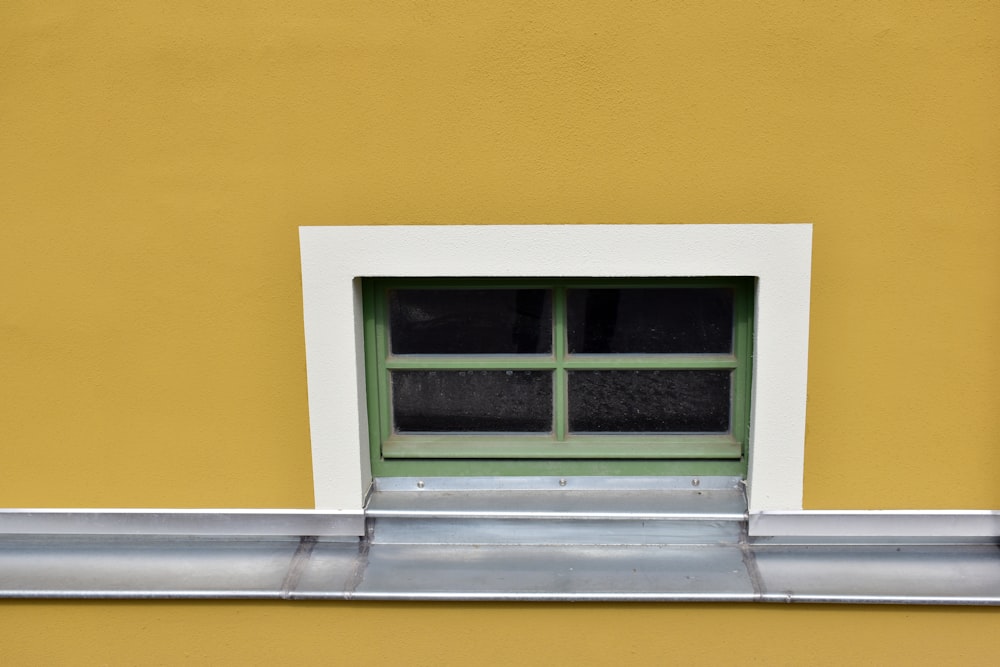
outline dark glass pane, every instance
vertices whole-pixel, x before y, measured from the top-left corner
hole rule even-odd
[[[389,292],[390,347],[393,354],[543,354],[551,352],[552,340],[551,291],[540,289],[398,289]]]
[[[393,419],[396,432],[552,432],[552,371],[407,371],[391,371]]]
[[[572,432],[729,432],[731,370],[658,370],[646,371],[623,370],[619,371],[571,371],[568,378],[569,427]]]
[[[733,291],[728,288],[640,288],[602,289],[571,289],[567,291],[568,347],[570,353],[584,354],[631,353],[728,353],[732,351],[733,317]]]

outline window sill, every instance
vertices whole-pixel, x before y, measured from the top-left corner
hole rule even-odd
[[[431,519],[585,521],[627,521],[742,522],[747,519],[746,504],[742,483],[738,477],[599,477],[492,477],[380,478],[375,480],[373,492],[367,504],[366,515],[374,519],[396,519],[427,520]],[[525,532],[511,530],[505,542],[515,544],[524,539]],[[552,524],[538,523],[533,532],[544,538]],[[593,532],[587,524],[579,524],[581,535]]]
[[[994,526],[998,512],[824,513],[818,520],[809,513],[787,513],[784,535],[747,537],[748,521],[741,488],[730,478],[674,478],[665,485],[643,489],[644,478],[631,479],[629,488],[602,488],[600,478],[550,478],[494,478],[505,490],[470,489],[471,480],[453,480],[382,480],[369,501],[366,538],[349,537],[363,516],[304,511],[0,510],[0,596],[19,598],[220,598],[409,600],[706,601],[1000,605],[1000,550]]]

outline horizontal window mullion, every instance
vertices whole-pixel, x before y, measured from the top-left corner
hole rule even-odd
[[[385,367],[389,370],[553,370],[558,366],[552,357],[542,356],[537,357],[519,356],[501,356],[489,357],[456,355],[454,356],[412,356],[404,357],[398,356],[386,358]]]
[[[568,357],[560,364],[550,357],[498,356],[494,357],[456,356],[397,356],[386,359],[385,366],[388,370],[416,369],[425,370],[503,370],[510,369],[539,370],[553,370],[560,367],[570,370],[598,370],[602,369],[629,370],[684,370],[735,369],[739,362],[731,355],[710,356],[646,357],[627,358],[621,355],[604,357]]]
[[[651,356],[610,355],[605,357],[597,356],[571,356],[565,359],[562,365],[566,370],[600,370],[604,369],[625,370],[676,370],[733,369],[738,366],[738,359],[733,355],[697,355]]]

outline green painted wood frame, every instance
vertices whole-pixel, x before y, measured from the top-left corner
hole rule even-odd
[[[366,278],[362,283],[364,322],[366,386],[372,469],[374,476],[551,475],[744,475],[747,471],[755,279],[751,277],[565,279],[553,278],[495,279],[471,278]],[[571,288],[686,287],[723,287],[733,289],[734,325],[732,354],[606,355],[568,355],[566,349],[566,289]],[[390,355],[388,340],[388,290],[409,288],[464,289],[530,288],[552,289],[553,299],[553,353],[549,355],[441,355]],[[567,371],[577,369],[630,370],[732,369],[730,432],[721,434],[567,434]],[[554,371],[554,428],[552,434],[397,434],[392,430],[388,372],[402,369],[425,370],[537,369]]]

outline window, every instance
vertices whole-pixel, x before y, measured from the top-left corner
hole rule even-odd
[[[697,277],[753,277],[753,356],[746,463],[750,513],[800,509],[802,500],[812,229],[809,224],[656,225],[427,225],[300,227],[309,412],[316,508],[361,513],[373,475],[370,451],[368,384],[365,368],[365,323],[363,286],[373,278],[541,280],[548,276],[601,280],[646,279],[680,280]],[[494,475],[517,461],[495,460]],[[460,459],[428,461],[433,465],[459,466]],[[557,469],[541,467],[537,474],[561,474]],[[694,461],[676,460],[675,465],[694,465]],[[412,465],[429,463],[413,458]]]
[[[373,472],[376,476],[490,474],[744,474],[748,438],[753,280],[724,277],[692,279],[371,279],[365,281],[366,367]]]

